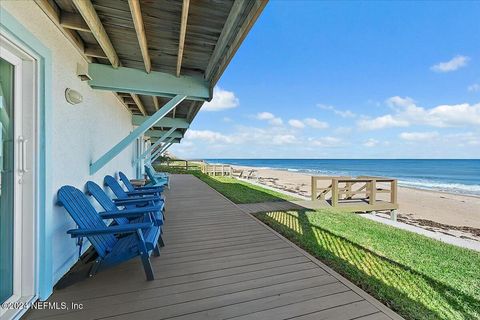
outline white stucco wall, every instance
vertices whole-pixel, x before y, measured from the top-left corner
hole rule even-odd
[[[61,186],[68,184],[83,190],[85,182],[91,179],[101,185],[104,175],[109,174],[113,175],[120,170],[133,177],[135,172],[132,166],[134,144],[124,151],[93,176],[89,175],[89,164],[98,158],[132,130],[131,115],[111,92],[92,90],[86,82],[82,82],[76,75],[77,63],[87,64],[85,60],[34,2],[28,1],[1,1],[1,10],[6,10],[17,20],[22,24],[46,46],[51,50],[53,59],[52,100],[53,115],[52,138],[52,153],[51,158],[53,162],[52,190],[47,191],[47,201],[55,202],[56,192]],[[67,229],[75,228],[74,222],[63,208],[54,206],[53,216],[51,220],[55,222],[52,238],[53,270],[54,283],[67,271],[78,258],[78,248],[73,240],[66,233]],[[64,94],[66,88],[71,88],[80,92],[83,96],[83,103],[74,106],[67,103]]]

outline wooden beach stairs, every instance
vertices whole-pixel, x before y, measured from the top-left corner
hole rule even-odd
[[[151,258],[155,277],[155,281],[146,281],[140,263],[136,260],[124,263],[67,288],[55,291],[48,302],[75,302],[82,305],[82,310],[29,310],[25,319],[76,319],[207,319],[360,319],[365,320],[402,319],[397,314],[308,254],[251,216],[203,182],[191,175],[171,175],[171,189],[166,192],[167,202],[167,211],[164,233],[166,246],[162,248],[160,257]]]

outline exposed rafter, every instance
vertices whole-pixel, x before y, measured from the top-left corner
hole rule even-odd
[[[180,31],[179,42],[177,60],[176,73],[177,77],[180,76],[181,69],[183,56],[184,48],[186,33],[188,17],[189,5],[189,0],[183,0]]]
[[[87,61],[91,61],[91,59],[85,55],[84,50],[85,52],[85,46],[83,41],[77,33],[73,30],[65,28],[62,26],[60,21],[61,17],[61,11],[58,7],[47,0],[35,0],[36,3],[42,10],[58,28],[64,35],[74,46]]]
[[[154,96],[152,96],[152,98],[154,105],[154,106],[157,111],[159,108],[159,104],[158,97]]]
[[[141,100],[137,94],[132,93],[130,94],[137,107],[141,113],[145,116],[147,116],[146,110],[145,109]]]
[[[98,58],[108,59],[107,58],[103,50],[97,45],[87,45],[85,48],[85,55],[88,56]]]
[[[148,47],[145,30],[139,0],[128,0],[129,5],[132,16],[137,37],[141,51],[144,62],[146,72],[149,73],[151,72],[151,63],[150,56],[148,51]]]
[[[75,6],[82,16],[86,23],[90,29],[93,35],[106,55],[112,66],[115,68],[119,67],[120,63],[119,59],[115,50],[104,28],[102,23],[95,10],[90,0],[72,0]]]
[[[255,0],[253,6],[249,9],[246,17],[244,18],[242,23],[233,29],[233,41],[229,41],[228,43],[220,44],[224,48],[218,48],[223,52],[217,60],[213,62],[213,67],[209,71],[207,79],[209,80],[212,86],[216,84],[243,41],[268,2],[265,0]],[[237,2],[247,3],[247,1],[234,1]]]
[[[88,26],[83,19],[81,15],[73,13],[67,12],[61,12],[60,17],[60,23],[62,27],[70,29],[75,30],[86,32],[91,32],[90,28]]]

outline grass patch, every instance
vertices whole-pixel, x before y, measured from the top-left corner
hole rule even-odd
[[[251,184],[231,177],[211,176],[204,174],[199,171],[192,171],[193,174],[213,188],[235,203],[240,204],[266,202],[292,200],[298,200],[297,198]]]
[[[407,319],[480,319],[480,253],[446,244],[407,231],[401,230],[348,213],[334,211],[330,209],[308,212],[298,211],[259,213],[258,218],[312,254]]]
[[[194,175],[222,194],[234,203],[238,204],[257,203],[262,202],[285,201],[299,200],[299,199],[288,195],[258,186],[231,177],[213,176],[207,175],[201,172],[199,166],[190,165],[188,171],[183,168],[177,168],[169,166],[155,165],[155,169],[159,172],[165,172],[177,174],[192,174]]]

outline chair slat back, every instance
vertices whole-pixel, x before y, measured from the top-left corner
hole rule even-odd
[[[100,217],[93,206],[83,192],[72,186],[67,185],[60,188],[57,194],[59,204],[65,207],[65,208],[80,229],[90,229],[105,228],[107,227],[105,223]],[[88,240],[92,243],[99,255],[99,256],[104,257],[113,247],[117,241],[114,235],[108,234],[103,235],[87,236]]]
[[[86,184],[86,189],[88,194],[92,195],[101,206],[107,211],[117,211],[118,209],[116,205],[99,185],[92,181],[88,181]],[[120,225],[129,223],[128,219],[124,217],[119,217],[114,220]]]
[[[152,182],[153,184],[157,184],[158,183],[157,178],[156,178],[152,169],[150,166],[145,165],[145,171],[147,174],[147,175]]]
[[[115,178],[109,175],[106,175],[104,178],[104,184],[109,187],[116,196],[121,199],[129,197],[125,191],[118,182]]]
[[[127,177],[123,172],[119,172],[119,175],[120,179],[126,187],[128,191],[134,191],[135,189],[133,185],[132,185],[130,181]]]

